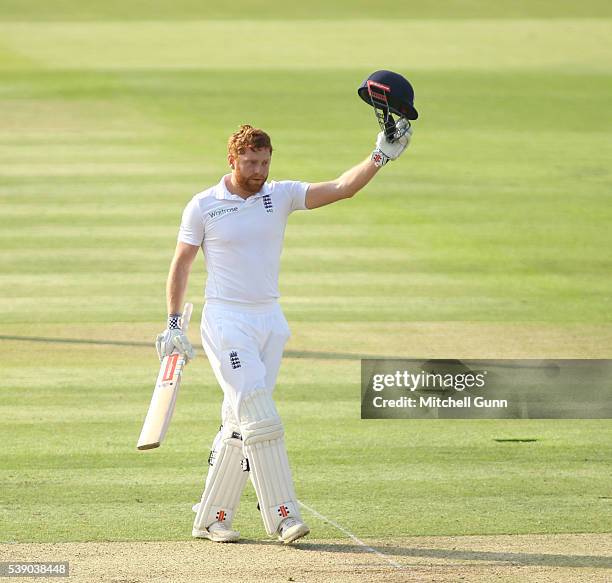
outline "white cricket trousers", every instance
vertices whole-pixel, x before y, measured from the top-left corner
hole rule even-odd
[[[216,378],[224,393],[222,412],[223,424],[229,415],[235,420],[239,419],[239,408],[244,398],[257,389],[268,389],[271,393],[274,389],[285,345],[291,335],[289,327],[281,308],[277,302],[261,305],[243,307],[215,300],[211,300],[206,303],[202,314],[201,329],[202,343]]]
[[[290,336],[289,327],[278,303],[243,308],[218,302],[209,302],[204,307],[201,326],[202,342],[216,377],[224,393],[222,409],[222,426],[214,441],[209,460],[210,467],[194,523],[194,536],[200,536],[213,522],[220,521],[230,527],[238,506],[242,490],[249,475],[254,485],[266,531],[271,535],[277,533],[281,523],[287,517],[300,518],[284,441],[284,429],[272,398],[285,344]]]

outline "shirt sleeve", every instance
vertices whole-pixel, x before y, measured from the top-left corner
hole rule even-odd
[[[198,202],[194,197],[184,209],[178,235],[178,241],[197,246],[201,246],[204,239],[204,227],[203,218],[199,208]]]
[[[307,210],[305,199],[307,191],[310,185],[310,183],[299,181],[281,181],[282,185],[288,194],[290,200],[289,213],[298,210]]]

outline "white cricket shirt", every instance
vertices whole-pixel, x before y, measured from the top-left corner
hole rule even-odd
[[[264,184],[259,192],[245,199],[229,192],[225,184],[226,174],[218,184],[194,196],[184,210],[178,237],[178,241],[202,247],[208,273],[205,291],[206,300],[217,300],[247,304],[269,303],[277,300],[280,296],[278,288],[279,269],[285,229],[289,214],[296,210],[306,210],[305,198],[309,183],[294,181],[272,181]]]

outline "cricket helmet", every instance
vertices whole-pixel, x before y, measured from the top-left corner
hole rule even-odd
[[[418,117],[418,113],[414,106],[414,89],[408,80],[398,73],[386,70],[380,70],[373,73],[366,78],[358,89],[359,96],[367,103],[376,108],[388,107],[389,111],[394,114],[409,120],[416,120]]]
[[[374,108],[377,119],[388,139],[392,139],[395,129],[395,121],[391,114],[410,120],[418,119],[418,113],[414,106],[414,89],[408,80],[398,73],[386,70],[379,70],[368,76],[358,88],[358,94],[366,103]]]

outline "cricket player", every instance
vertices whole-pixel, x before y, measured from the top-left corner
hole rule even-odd
[[[398,122],[394,141],[388,141],[383,132],[379,133],[375,148],[369,157],[334,180],[311,184],[299,181],[268,181],[273,148],[268,133],[245,124],[229,138],[227,158],[231,171],[215,185],[194,196],[184,209],[176,247],[167,282],[167,329],[158,336],[157,347],[160,358],[176,350],[190,359],[194,354],[192,345],[180,328],[180,314],[191,268],[198,251],[202,249],[208,273],[200,332],[202,344],[224,396],[221,410],[222,425],[214,440],[209,458],[209,469],[200,503],[193,506],[196,513],[192,536],[219,542],[237,541],[241,535],[231,525],[249,475],[254,486],[266,532],[285,543],[290,543],[308,534],[309,530],[300,515],[284,441],[284,428],[272,398],[285,344],[290,336],[290,330],[279,304],[278,275],[287,217],[294,211],[311,210],[352,197],[367,184],[387,161],[397,159],[408,146],[412,132],[408,122],[403,119]]]

